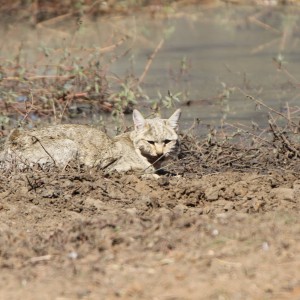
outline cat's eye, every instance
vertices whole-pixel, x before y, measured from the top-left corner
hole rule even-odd
[[[166,139],[165,141],[164,139],[164,144],[167,144],[171,142],[171,140]]]
[[[147,141],[149,144],[154,145],[156,143],[153,141]]]

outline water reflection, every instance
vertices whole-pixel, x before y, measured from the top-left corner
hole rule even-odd
[[[153,18],[143,15],[103,18],[93,21],[84,19],[81,28],[77,28],[76,20],[69,18],[53,24],[45,22],[34,29],[18,24],[1,26],[1,61],[6,63],[19,55],[21,65],[27,66],[32,64],[36,73],[53,74],[58,71],[55,66],[63,64],[66,68],[68,59],[75,58],[81,66],[92,58],[109,67],[108,75],[114,78],[111,85],[114,90],[121,81],[114,80],[133,74],[138,78],[144,72],[145,76],[141,85],[143,92],[151,98],[156,100],[158,92],[166,96],[169,89],[172,93],[181,92],[184,127],[189,127],[195,117],[206,123],[219,124],[220,120],[228,122],[238,122],[249,124],[254,121],[264,126],[267,122],[265,109],[257,111],[254,102],[247,99],[240,90],[259,98],[274,109],[283,110],[288,102],[291,107],[299,104],[299,93],[300,63],[298,50],[299,34],[296,29],[299,23],[297,12],[292,9],[282,8],[270,8],[260,9],[248,7],[205,9],[198,7],[192,7],[167,19]],[[162,40],[163,43],[149,64],[149,69],[144,70],[154,50]],[[149,106],[145,100],[139,107],[144,108]],[[277,67],[282,62],[283,70]],[[111,47],[115,47],[115,51],[110,51]]]

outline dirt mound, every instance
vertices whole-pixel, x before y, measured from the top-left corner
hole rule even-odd
[[[39,299],[39,295],[43,294],[43,299],[109,299],[120,298],[147,299],[198,299],[241,298],[246,299],[276,297],[280,299],[294,295],[299,296],[300,283],[299,244],[300,177],[291,172],[272,172],[268,174],[229,172],[190,177],[163,176],[158,180],[140,178],[134,175],[107,175],[91,170],[72,169],[64,171],[1,174],[1,206],[0,265],[2,269],[0,295],[2,299]]]

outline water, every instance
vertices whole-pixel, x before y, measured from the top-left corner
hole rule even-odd
[[[181,93],[179,97],[182,101],[175,106],[182,106],[183,114],[183,127],[188,128],[197,117],[205,124],[220,124],[220,120],[227,123],[239,123],[250,125],[252,121],[266,127],[268,109],[258,110],[254,102],[246,98],[243,92],[258,98],[272,108],[285,112],[287,102],[290,107],[299,106],[300,57],[299,50],[299,18],[296,9],[279,8],[223,7],[212,9],[201,7],[190,7],[169,18],[153,18],[143,15],[102,18],[92,21],[84,18],[79,31],[74,19],[67,19],[57,22],[46,22],[35,29],[18,24],[2,27],[2,39],[0,51],[1,60],[6,61],[14,58],[22,45],[22,57],[21,62],[27,65],[36,64],[42,69],[42,65],[59,64],[65,48],[83,64],[92,57],[98,57],[103,65],[109,62],[109,73],[112,77],[111,85],[115,89],[121,81],[117,81],[115,77],[124,78],[133,73],[137,78],[143,73],[149,57],[160,43],[162,44],[153,58],[141,86],[144,92],[152,99],[158,99],[158,91],[162,95]],[[116,43],[126,36],[125,40],[115,51],[102,53],[99,49]],[[279,70],[275,61],[283,59],[284,69]],[[143,110],[149,105],[144,101],[137,106]],[[47,57],[43,56],[46,48],[51,54]]]

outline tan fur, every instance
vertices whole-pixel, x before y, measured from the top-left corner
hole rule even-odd
[[[131,170],[139,170],[148,173],[152,173],[161,166],[162,161],[177,153],[179,149],[178,136],[176,132],[180,115],[180,110],[177,110],[168,120],[160,119],[144,119],[140,112],[134,110],[133,117],[135,129],[131,132],[120,135],[112,139],[100,130],[84,125],[76,125],[70,124],[50,126],[42,129],[27,131],[17,129],[12,132],[4,145],[4,149],[0,155],[0,166],[6,168],[16,167],[20,169],[31,167],[36,164],[43,166],[52,166],[65,167],[71,160],[76,160],[89,167],[97,166],[108,171],[112,171],[125,172]]]

